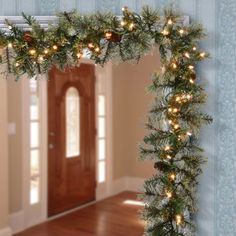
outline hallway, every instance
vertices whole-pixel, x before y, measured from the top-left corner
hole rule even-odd
[[[134,236],[139,236],[143,235],[143,222],[139,219],[139,215],[138,211],[141,209],[140,202],[136,202],[137,200],[136,194],[132,192],[124,192],[115,196],[114,196],[82,209],[48,222],[42,224],[34,227],[23,232],[15,235],[16,236],[127,236],[125,235]]]

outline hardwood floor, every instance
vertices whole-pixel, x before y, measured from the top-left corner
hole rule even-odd
[[[136,193],[130,192],[125,192],[120,194],[113,197],[109,198],[87,207],[69,214],[60,218],[55,219],[34,227],[16,235],[17,236],[142,236],[143,234],[144,223],[140,220],[138,212],[143,206],[132,204],[135,199],[136,202]]]

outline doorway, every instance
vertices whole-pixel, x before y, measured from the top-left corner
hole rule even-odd
[[[95,147],[96,137],[95,114],[95,66],[90,64],[81,63],[79,67],[67,68],[61,72],[58,68],[53,67],[48,74],[49,78],[48,85],[48,216],[52,216],[57,214],[74,208],[91,201],[95,200],[96,178],[96,154]]]

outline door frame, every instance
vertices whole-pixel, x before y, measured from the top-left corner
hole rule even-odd
[[[40,171],[41,181],[40,189],[41,188],[40,196],[41,196],[39,204],[33,205],[29,205],[29,192],[30,190],[29,185],[30,175],[29,170],[30,166],[29,143],[30,138],[28,132],[23,132],[22,135],[23,146],[22,151],[22,166],[23,170],[22,187],[22,204],[23,208],[22,211],[23,215],[22,230],[56,217],[48,217],[48,208],[47,204],[48,200],[48,137],[48,109],[47,84],[46,75],[42,75],[39,85],[39,103],[44,105],[40,107],[41,116],[40,117],[41,135],[40,139],[41,143],[40,151],[41,155]],[[106,153],[107,158],[106,161],[106,182],[99,184],[97,180],[97,173],[96,177],[97,184],[96,189],[96,201],[100,200],[112,195],[113,191],[113,166],[112,131],[112,64],[110,61],[105,67],[95,66],[95,89],[96,129],[98,128],[97,121],[98,84],[98,74],[105,79],[106,99],[106,110],[107,114],[106,131],[107,138]],[[25,76],[21,79],[22,103],[22,130],[28,130],[29,124],[29,83],[27,77]],[[80,63],[90,64],[94,64],[94,62],[85,58]],[[82,207],[79,207],[57,215],[56,218],[69,212],[74,211]],[[97,153],[96,156],[96,174],[98,171]],[[96,154],[97,152],[97,137],[96,139]]]

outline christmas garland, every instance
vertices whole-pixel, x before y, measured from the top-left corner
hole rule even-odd
[[[81,16],[76,12],[60,13],[56,24],[51,26],[46,30],[42,28],[32,16],[22,15],[32,30],[27,32],[7,21],[9,32],[0,32],[0,47],[6,48],[6,54],[2,57],[2,61],[7,63],[9,71],[18,76],[26,73],[31,77],[39,73],[46,73],[53,64],[62,69],[69,65],[77,65],[85,50],[89,53],[89,57],[98,64],[105,64],[110,58],[118,57],[124,61],[133,59],[137,60],[155,45],[159,46],[162,68],[161,73],[153,76],[152,83],[149,89],[154,94],[155,102],[149,113],[146,126],[149,132],[140,148],[140,155],[142,160],[154,160],[155,174],[144,183],[144,193],[142,197],[145,203],[142,217],[146,222],[145,235],[165,236],[194,235],[195,230],[193,216],[196,211],[196,191],[198,183],[198,177],[202,170],[202,165],[205,161],[202,155],[203,150],[198,146],[198,137],[201,126],[212,121],[211,117],[201,111],[201,107],[206,101],[206,95],[201,85],[196,82],[196,64],[209,56],[198,49],[198,42],[204,35],[202,27],[196,24],[184,26],[182,22],[182,16],[171,10],[165,10],[161,17],[156,11],[147,7],[139,14],[131,12],[125,7],[121,18],[117,17],[112,14],[103,14],[99,13],[89,16]]]

